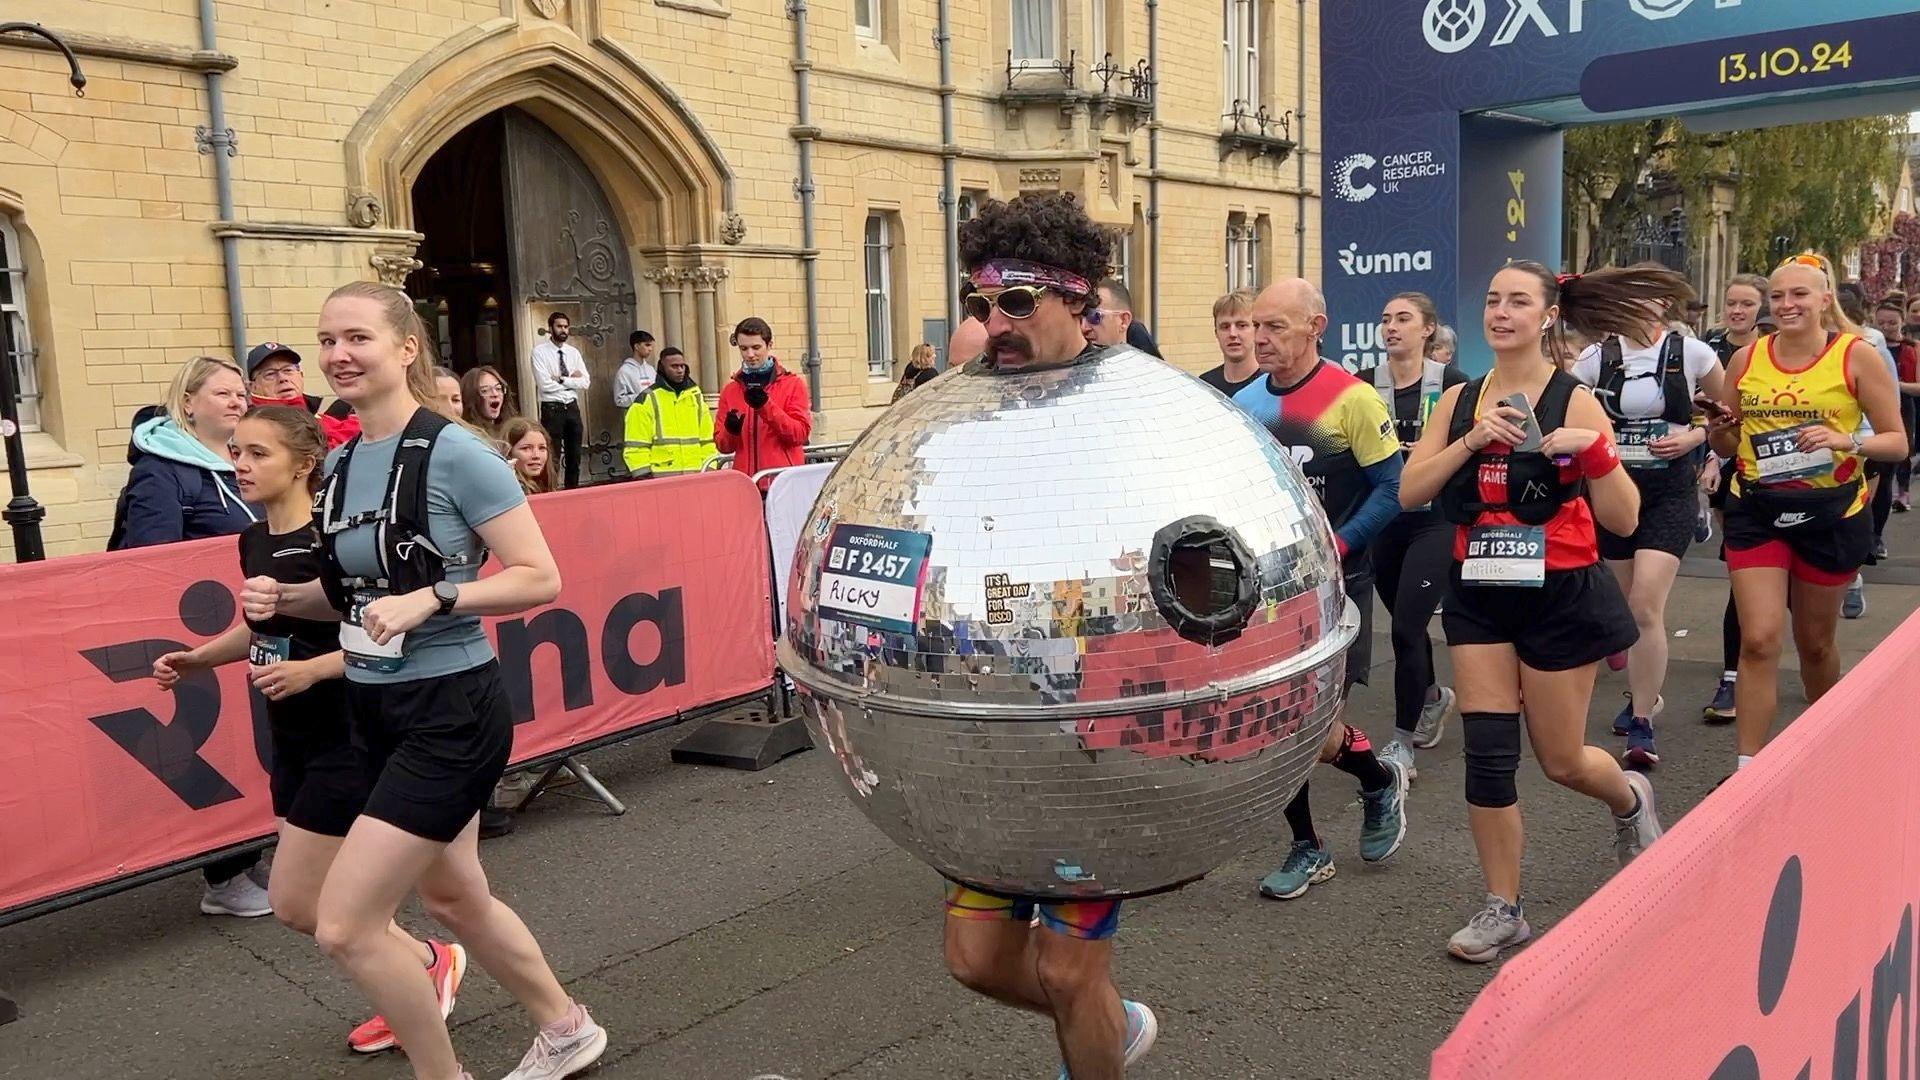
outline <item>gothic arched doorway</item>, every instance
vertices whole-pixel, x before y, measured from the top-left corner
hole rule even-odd
[[[509,107],[482,116],[445,143],[424,165],[411,191],[414,228],[425,236],[417,255],[423,265],[408,278],[408,288],[439,337],[440,362],[460,373],[480,364],[493,364],[513,383],[524,414],[538,415],[527,347],[545,333],[547,316],[557,311],[572,323],[572,341],[587,361],[593,384],[582,400],[588,446],[586,472],[596,481],[613,473],[622,421],[610,398],[614,374],[628,352],[628,337],[635,328],[636,296],[630,244],[606,194],[582,158],[547,125],[519,108]]]

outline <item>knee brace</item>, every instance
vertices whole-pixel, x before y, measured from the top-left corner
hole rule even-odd
[[[1518,713],[1464,712],[1462,717],[1465,758],[1465,789],[1468,805],[1489,808],[1502,808],[1517,804],[1516,778],[1520,755],[1520,718]]]

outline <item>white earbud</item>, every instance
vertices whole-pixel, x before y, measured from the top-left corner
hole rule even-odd
[[[1543,323],[1542,328],[1542,332],[1545,333],[1550,331],[1553,325],[1553,321],[1549,320]]]

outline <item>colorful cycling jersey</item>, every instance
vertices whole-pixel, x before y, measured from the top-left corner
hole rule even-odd
[[[1305,378],[1289,387],[1274,387],[1271,376],[1257,379],[1234,394],[1234,403],[1261,423],[1299,465],[1348,549],[1360,549],[1398,514],[1399,445],[1394,426],[1376,390],[1343,369],[1321,360]]]
[[[1742,420],[1737,459],[1736,492],[1751,485],[1801,489],[1837,488],[1857,483],[1863,475],[1864,456],[1852,452],[1823,449],[1807,452],[1798,450],[1796,432],[1807,425],[1822,424],[1844,434],[1858,431],[1864,418],[1847,357],[1852,344],[1860,339],[1850,333],[1831,334],[1826,349],[1806,368],[1792,372],[1781,367],[1776,359],[1777,336],[1769,335],[1757,340],[1738,386]],[[1863,484],[1845,516],[1852,516],[1864,507],[1867,495]]]

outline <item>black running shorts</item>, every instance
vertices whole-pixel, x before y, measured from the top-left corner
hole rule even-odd
[[[1462,583],[1457,563],[1450,573],[1450,590],[1442,615],[1443,630],[1449,646],[1511,644],[1522,664],[1539,671],[1560,671],[1583,667],[1629,647],[1637,640],[1638,630],[1630,610],[1613,576],[1597,564],[1577,570],[1549,571],[1539,587],[1468,585]]]
[[[343,720],[347,709],[344,682],[327,680],[284,702],[268,703],[273,736],[270,790],[274,814],[295,827],[324,836],[343,837],[366,805],[371,780],[364,752],[349,742]]]
[[[452,841],[484,806],[507,765],[512,747],[513,721],[497,661],[457,674],[389,684],[347,684],[356,740],[365,751],[374,780],[364,813],[410,834],[444,843]]]
[[[1641,493],[1641,504],[1636,530],[1627,536],[1616,535],[1602,527],[1596,528],[1599,551],[1603,559],[1628,561],[1640,550],[1661,551],[1679,558],[1683,556],[1691,543],[1698,516],[1697,473],[1676,461],[1675,477],[1652,480],[1633,473]],[[1639,472],[1658,472],[1662,470],[1642,470]]]

